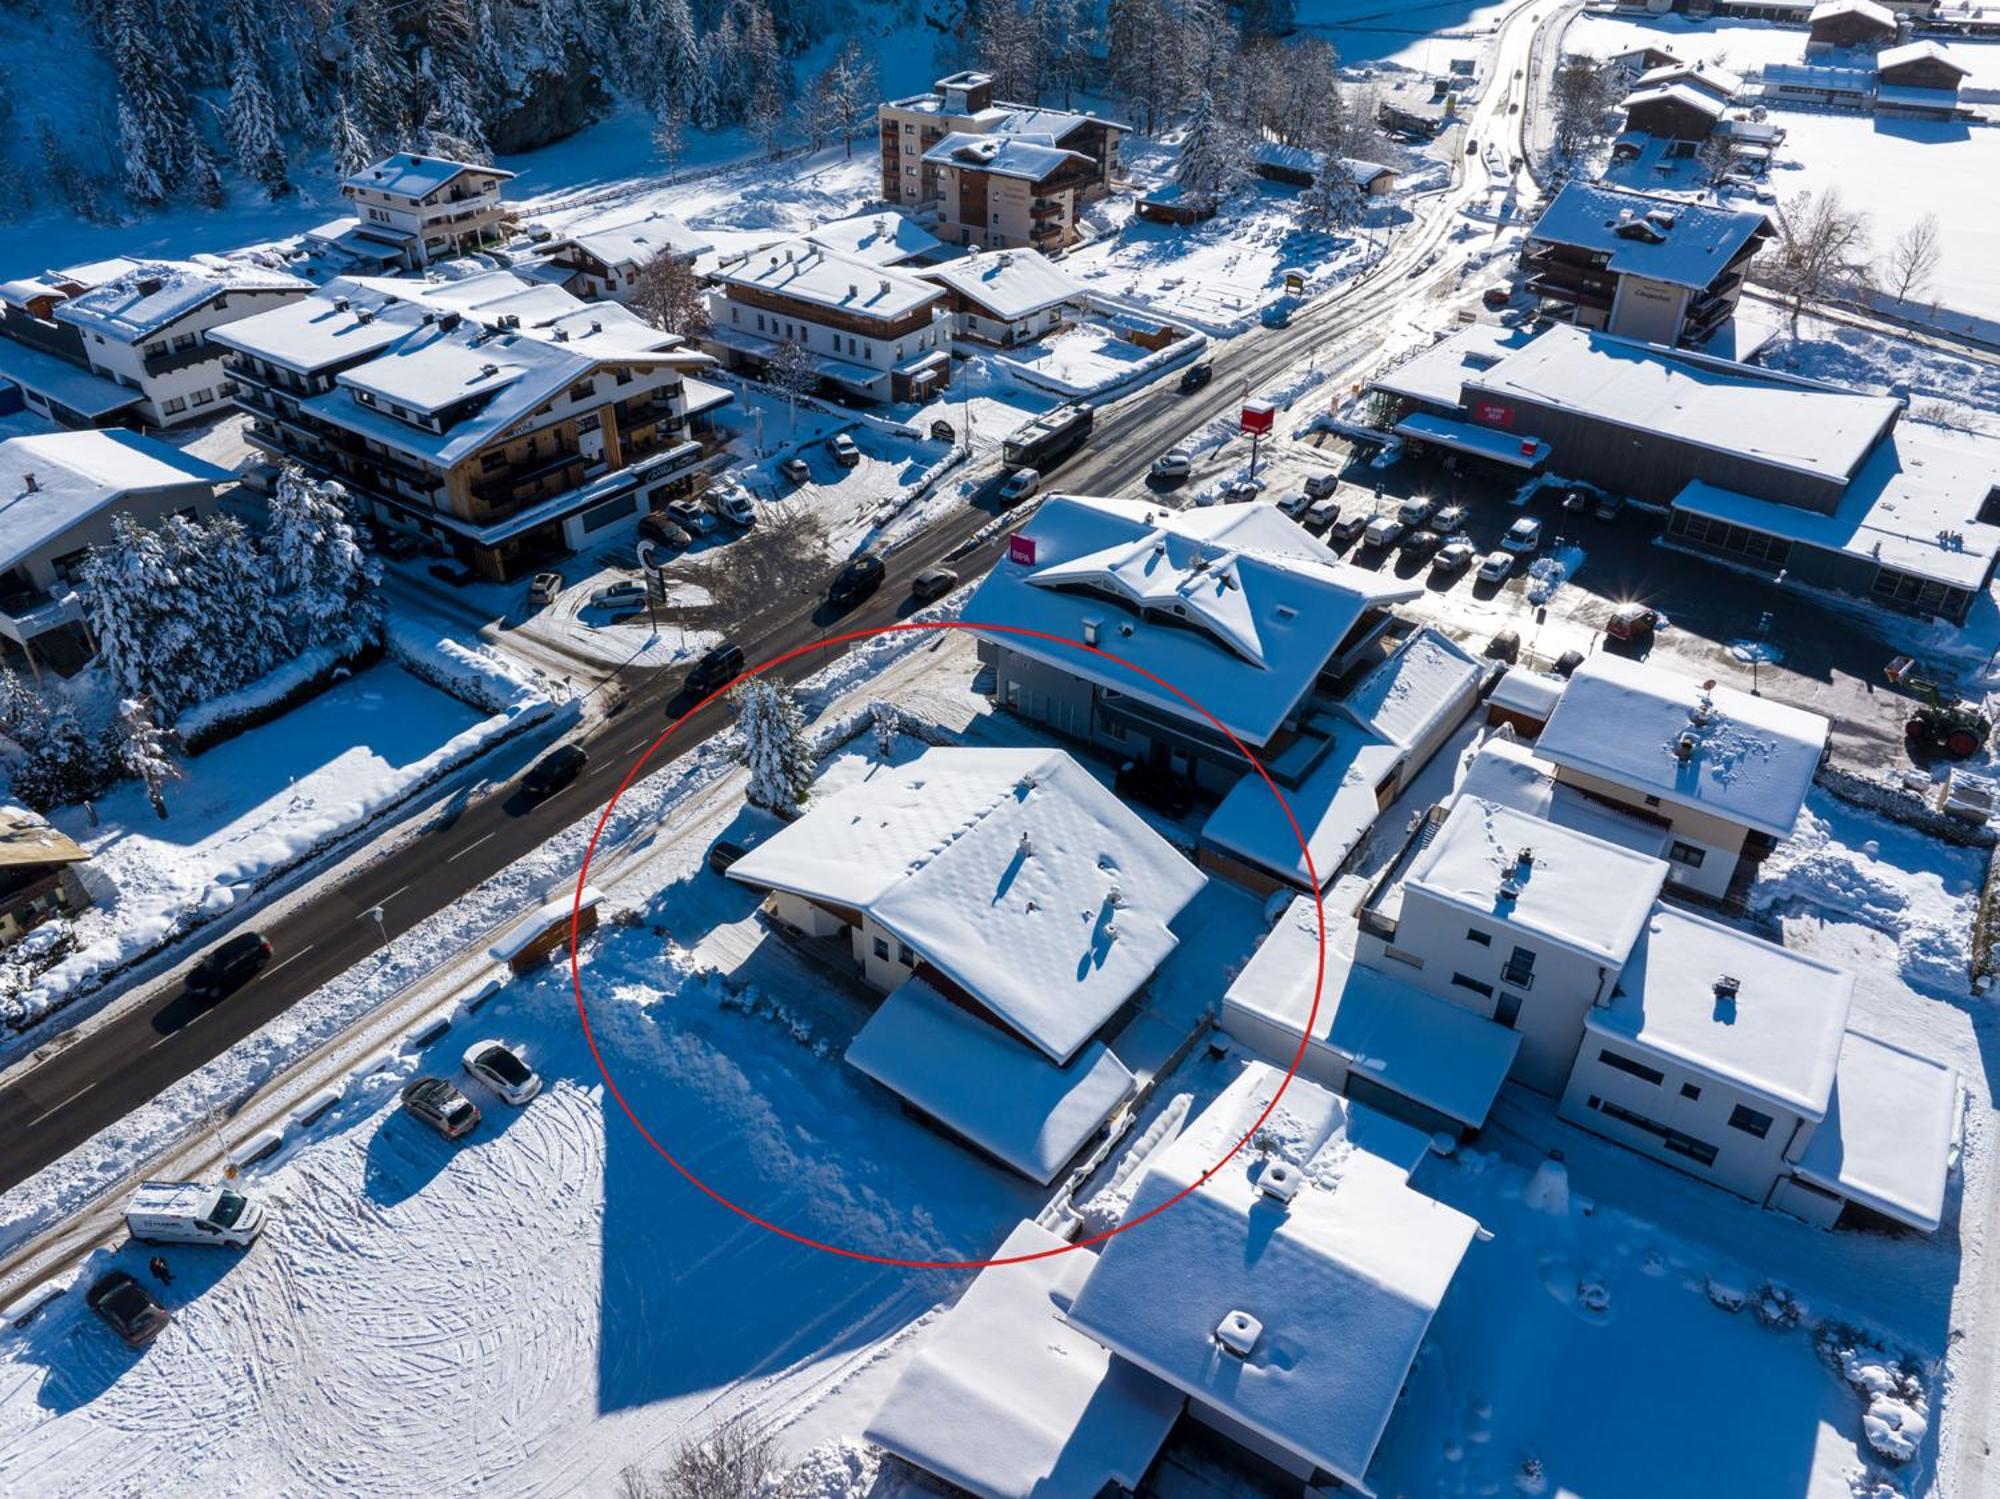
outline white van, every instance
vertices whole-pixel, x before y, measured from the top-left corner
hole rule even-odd
[[[246,1248],[257,1238],[265,1224],[266,1213],[262,1203],[226,1186],[211,1186],[188,1182],[144,1182],[127,1205],[126,1223],[132,1238],[141,1243],[208,1244]]]

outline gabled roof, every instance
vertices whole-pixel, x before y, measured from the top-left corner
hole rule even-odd
[[[1083,767],[1062,751],[934,748],[907,766],[887,768],[810,806],[806,814],[732,865],[729,877],[867,915],[1014,1031],[1059,1063],[1066,1062],[1143,985],[1179,941],[1168,927],[1207,879]]]
[[[365,188],[413,198],[422,198],[468,173],[483,173],[504,182],[517,174],[493,166],[465,163],[405,152],[392,155],[344,179],[342,190]]]
[[[1354,1144],[1347,1127],[1357,1107],[1304,1079],[1293,1079],[1257,1140],[1224,1160],[1282,1084],[1279,1070],[1254,1062],[1174,1141],[1155,1153],[1137,1190],[1126,1221],[1187,1192],[1174,1206],[1108,1242],[1067,1320],[1108,1348],[1297,1457],[1364,1489],[1366,1473],[1429,1324],[1479,1226],[1470,1218],[1409,1188],[1404,1170]],[[1289,1204],[1267,1197],[1258,1185],[1281,1160],[1303,1178]],[[1240,1356],[1224,1347],[1217,1336],[1227,1322],[1248,1350]]]
[[[920,274],[957,292],[1001,321],[1014,321],[1083,297],[1085,290],[1082,284],[1038,251],[1029,248],[970,254],[938,266],[925,268]]]
[[[1060,147],[1053,135],[1042,133],[1010,133],[998,131],[986,134],[951,132],[922,156],[925,163],[955,169],[978,171],[1035,182],[1043,180],[1071,161],[1090,164],[1089,156]]]
[[[77,430],[0,440],[0,567],[8,567],[130,495],[196,484],[212,487],[229,479],[227,471],[150,438],[122,430]]]
[[[627,266],[644,267],[663,254],[694,257],[713,249],[713,240],[672,215],[653,213],[642,218],[586,226],[572,230],[542,248],[551,258],[572,245],[608,267]]]
[[[1931,40],[1920,40],[1881,50],[1876,56],[1877,73],[1886,72],[1918,61],[1933,61],[1948,68],[1962,77],[1970,76],[1971,69],[1959,63],[1943,45]]]
[[[1894,31],[1897,18],[1892,10],[1872,0],[1823,0],[1812,8],[1807,20],[1813,25],[1845,15],[1853,15],[1867,19],[1878,27]]]
[[[1270,505],[1227,505],[1178,511],[1134,501],[1052,495],[1018,531],[1016,553],[1034,561],[1003,560],[989,572],[965,610],[967,620],[1029,629],[1080,642],[1095,632],[1102,650],[1172,683],[1252,746],[1264,744],[1294,712],[1349,631],[1369,608],[1418,596],[1422,586],[1349,566]],[[1214,732],[1174,691],[1099,656],[1019,634],[997,636],[1009,650],[1038,658]]]
[[[827,251],[876,265],[896,265],[939,249],[942,242],[913,219],[895,210],[887,208],[823,224],[807,232],[804,238]]]
[[[1726,113],[1727,103],[1723,98],[1685,82],[1672,82],[1636,90],[1626,95],[1622,103],[1627,112],[1663,101],[1672,101],[1717,120]]]
[[[289,293],[302,297],[312,291],[311,284],[291,274],[241,262],[212,259],[201,262],[156,261],[144,263],[63,303],[54,309],[54,318],[126,343],[138,343],[206,305],[218,295],[234,292]]]
[[[38,814],[16,804],[0,803],[0,867],[12,868],[65,865],[83,862],[91,858],[88,852]]]
[[[1558,765],[1780,838],[1790,835],[1823,754],[1831,727],[1825,717],[1721,684],[1707,684],[1671,671],[1600,651],[1577,668],[1536,744],[1537,755]]]
[[[1435,734],[1443,717],[1460,718],[1487,672],[1486,664],[1431,624],[1416,629],[1391,656],[1362,678],[1341,702],[1341,710],[1354,721],[1387,740],[1408,750]]]
[[[1530,241],[1563,244],[1608,254],[1608,269],[1692,288],[1706,288],[1768,224],[1765,214],[1754,210],[1727,209],[1621,190],[1572,179],[1561,189],[1530,230]]]
[[[1687,84],[1726,101],[1740,95],[1745,85],[1741,76],[1701,60],[1691,64],[1676,61],[1648,70],[1635,81],[1635,90],[1663,87],[1676,83]]]
[[[854,316],[893,321],[944,298],[942,288],[905,271],[830,252],[802,237],[754,252],[740,260],[720,266],[711,274],[716,283],[752,288]]]

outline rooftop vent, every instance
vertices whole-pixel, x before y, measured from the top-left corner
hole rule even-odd
[[[1523,888],[1511,877],[1502,880],[1498,888],[1499,899],[1503,902],[1512,902],[1518,900]]]
[[[457,312],[448,312],[438,315],[438,325],[441,330],[448,332],[457,328],[462,323],[462,315]]]
[[[557,328],[554,333],[555,339],[560,342],[567,342],[570,338],[570,334],[568,330],[564,328]]]
[[[1699,746],[1698,736],[1691,730],[1681,733],[1675,744],[1675,756],[1683,762],[1691,761]]]
[[[851,298],[858,298],[859,294],[859,290],[858,283],[850,283],[848,287],[848,296]]]
[[[1019,853],[1025,856],[1033,853],[1033,846],[1029,830],[1023,829],[1020,834],[1019,841]]]
[[[359,323],[364,324],[371,323],[375,315],[372,310],[365,308],[356,309],[356,318]]]
[[[590,326],[591,333],[596,334],[602,333],[603,326],[600,320],[593,320]]]
[[[485,378],[492,378],[500,372],[497,365],[489,362],[481,365],[480,370],[480,375]]]
[[[437,321],[437,316],[434,311],[426,310],[421,314],[420,321],[420,325],[429,326]]]
[[[27,470],[23,475],[23,482],[27,492],[36,492],[39,486],[35,473]]]
[[[879,289],[881,294],[885,296],[889,294],[891,289],[891,283],[886,277],[879,280]]]
[[[1261,1320],[1237,1309],[1226,1314],[1215,1331],[1215,1339],[1224,1351],[1237,1358],[1244,1359],[1252,1352],[1262,1332]]]
[[[350,310],[351,304],[349,299],[343,296],[334,298],[333,305],[336,311],[343,312]]]
[[[1295,1198],[1302,1184],[1301,1172],[1290,1163],[1279,1159],[1267,1159],[1255,1183],[1258,1192],[1264,1197],[1280,1203],[1289,1203]]]
[[[1086,618],[1082,623],[1084,644],[1095,646],[1098,642],[1100,621],[1094,618]]]
[[[1715,995],[1719,998],[1735,998],[1740,991],[1740,980],[1735,976],[1725,973],[1718,977],[1713,986]]]
[[[136,287],[140,294],[149,296],[157,293],[162,289],[163,283],[160,277],[150,276],[137,280]]]

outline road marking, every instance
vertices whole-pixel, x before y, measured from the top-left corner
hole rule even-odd
[[[274,973],[296,959],[303,956],[312,949],[315,944],[308,944],[289,955],[285,958],[268,969],[266,973]]]
[[[382,898],[381,904],[386,904],[386,902],[411,887],[407,884],[390,892]]]
[[[447,857],[445,862],[451,862],[468,853],[493,837],[496,833],[490,832]]]
[[[60,1102],[52,1106],[29,1122],[29,1127],[36,1125],[92,1090],[95,1084],[87,1084]]]

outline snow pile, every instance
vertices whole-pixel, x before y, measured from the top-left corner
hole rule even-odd
[[[451,638],[436,635],[425,627],[391,614],[386,634],[389,654],[401,667],[466,703],[494,714],[519,712],[551,699],[551,685],[533,676],[497,652],[482,648],[468,647]]]
[[[1778,665],[1782,663],[1784,654],[1780,647],[1763,640],[1740,639],[1727,642],[1726,649],[1734,659],[1745,664]]]
[[[1537,605],[1546,604],[1584,563],[1587,555],[1582,547],[1567,545],[1536,559],[1530,564],[1527,575],[1526,595],[1529,602]]]
[[[1881,1347],[1858,1338],[1851,1329],[1830,1325],[1821,1328],[1817,1339],[1822,1353],[1837,1366],[1844,1380],[1866,1401],[1862,1425],[1870,1447],[1888,1462],[1900,1465],[1912,1460],[1921,1448],[1929,1428],[1928,1399],[1922,1380],[1906,1360],[1892,1359]]]
[[[881,1465],[881,1453],[867,1444],[847,1438],[828,1442],[808,1451],[786,1471],[779,1486],[780,1499],[866,1499],[883,1493],[876,1487]]]
[[[1533,1210],[1556,1217],[1568,1216],[1570,1204],[1570,1192],[1567,1168],[1562,1162],[1552,1159],[1544,1159],[1537,1167],[1523,1196],[1524,1205]]]

